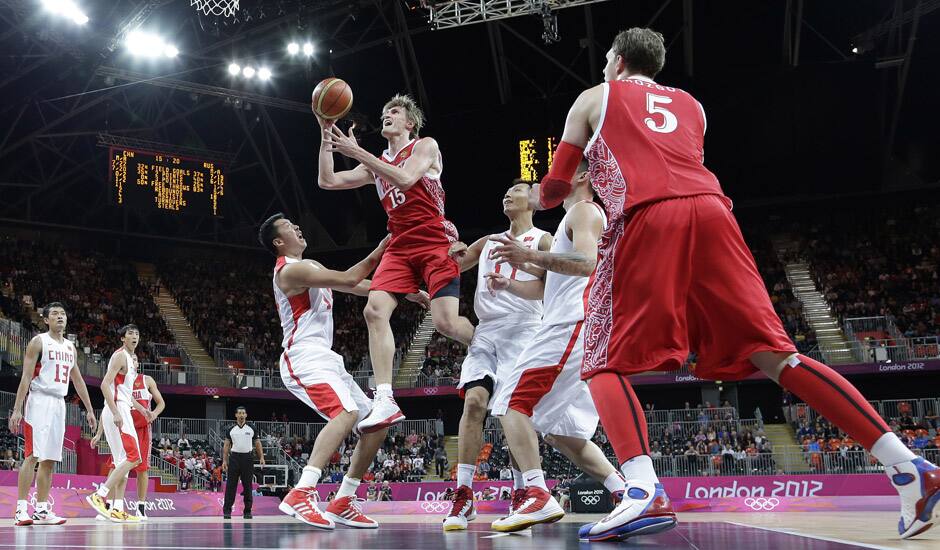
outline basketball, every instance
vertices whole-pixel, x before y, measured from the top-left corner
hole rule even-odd
[[[353,105],[353,94],[350,86],[341,79],[332,77],[323,80],[316,86],[312,93],[312,108],[315,113],[322,118],[329,120],[339,119],[346,115]]]

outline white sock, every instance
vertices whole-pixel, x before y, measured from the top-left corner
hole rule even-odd
[[[27,504],[28,504],[26,500],[17,500],[16,507],[17,512],[21,511],[23,512],[27,512],[28,510]]]
[[[655,483],[660,483],[659,479],[656,474],[651,458],[647,455],[639,455],[625,462],[621,466],[621,471],[627,481],[635,479]]]
[[[113,502],[113,509],[119,511],[124,511],[124,500],[122,499],[115,499]]]
[[[356,492],[361,483],[361,480],[344,476],[341,486],[335,497],[340,498],[348,496],[355,496]]]
[[[376,396],[387,397],[392,397],[392,388],[391,384],[378,384],[376,388]]]
[[[903,462],[914,460],[917,456],[892,432],[887,432],[880,437],[875,443],[869,452],[886,467],[891,467]]]
[[[301,477],[296,486],[299,487],[315,487],[321,477],[322,473],[321,469],[308,465],[303,468]]]
[[[110,491],[106,485],[105,484],[101,484],[97,490],[96,493],[97,494],[103,499],[107,497]]]
[[[523,489],[525,485],[523,477],[522,472],[514,468],[511,468],[513,479],[513,489],[515,490],[519,489]]]
[[[472,488],[473,479],[476,468],[475,464],[458,464],[457,473],[457,487],[466,486]]]
[[[48,511],[49,509],[49,503],[47,502],[37,502],[35,506],[35,511],[39,512],[44,511]]]
[[[524,483],[528,487],[538,487],[546,491],[548,491],[543,472],[541,469],[534,469],[523,472]]]
[[[623,478],[619,472],[613,472],[605,479],[604,484],[605,488],[612,494],[618,491],[625,491],[625,482]]]

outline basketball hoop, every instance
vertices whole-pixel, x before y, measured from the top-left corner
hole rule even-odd
[[[239,0],[191,0],[191,6],[195,6],[197,10],[202,12],[205,15],[209,15],[229,17],[233,17],[239,8]]]

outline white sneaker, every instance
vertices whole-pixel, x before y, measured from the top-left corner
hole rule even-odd
[[[476,517],[472,490],[466,486],[460,486],[454,494],[452,507],[450,512],[443,522],[443,531],[466,530],[469,521],[473,521]]]
[[[66,523],[66,519],[58,516],[50,509],[42,511],[35,511],[32,515],[33,525],[61,525]]]
[[[940,472],[940,468],[922,458],[917,458],[885,469],[886,473],[890,478],[892,484],[899,493],[901,500],[901,515],[898,527],[898,532],[903,540],[925,532],[940,520]]]
[[[662,485],[638,480],[630,480],[620,502],[613,511],[600,521],[582,526],[579,530],[579,540],[588,542],[611,541],[622,541],[632,536],[653,534],[665,531],[675,526],[677,519]]]
[[[25,510],[16,510],[14,517],[14,526],[29,526],[33,524],[33,520],[29,513]]]
[[[405,420],[405,416],[402,412],[392,396],[379,395],[377,394],[373,402],[372,410],[366,418],[357,424],[357,429],[362,433],[371,433],[401,422]]]
[[[525,499],[520,506],[509,515],[492,522],[491,527],[497,532],[511,532],[520,531],[538,524],[555,522],[565,517],[565,512],[550,493],[538,487],[527,487]]]

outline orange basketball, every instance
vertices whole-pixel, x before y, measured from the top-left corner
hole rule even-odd
[[[331,77],[323,80],[316,86],[312,93],[312,109],[319,117],[329,120],[336,120],[346,115],[353,105],[353,94],[350,86],[342,79]]]

